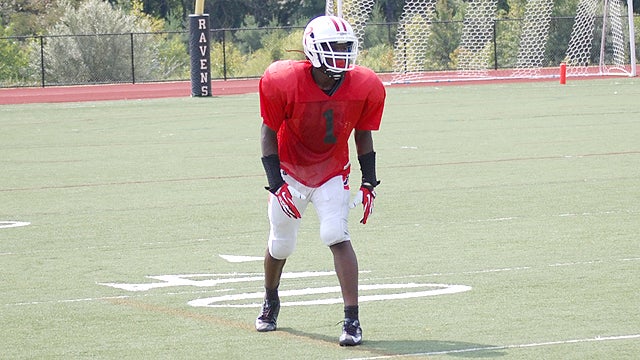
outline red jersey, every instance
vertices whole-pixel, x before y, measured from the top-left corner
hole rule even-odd
[[[349,173],[349,154],[348,141],[353,130],[378,130],[381,121],[386,93],[383,84],[372,70],[357,66],[352,70],[345,73],[341,84],[335,92],[330,96],[318,87],[311,74],[312,64],[308,61],[283,60],[275,62],[268,67],[260,81],[259,91],[261,115],[265,125],[277,132],[278,138],[278,153],[282,170],[306,186],[317,187],[336,175]]]

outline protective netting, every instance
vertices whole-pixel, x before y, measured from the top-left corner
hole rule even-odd
[[[625,49],[625,37],[623,33],[622,12],[622,3],[618,0],[604,0],[604,7],[599,0],[582,0],[578,6],[574,25],[565,60],[568,73],[578,75],[588,75],[593,72],[590,61],[592,54],[594,40],[600,40],[599,64],[598,72],[603,74],[619,72],[627,74],[628,62]],[[598,10],[602,10],[603,21],[597,26]],[[600,38],[594,38],[599,25],[601,34]]]
[[[497,0],[472,0],[466,3],[459,37],[457,47],[449,56],[448,66],[453,63],[454,68],[447,68],[447,75],[439,69],[429,68],[425,61],[426,53],[443,44],[434,44],[432,34],[441,23],[434,20],[435,0],[406,0],[398,26],[394,52],[393,82],[403,82],[440,80],[501,78],[526,78],[559,76],[557,69],[561,61],[566,62],[569,75],[593,75],[632,74],[631,60],[634,46],[630,41],[629,35],[632,28],[624,12],[626,5],[625,0],[581,0],[575,12],[575,19],[566,18],[552,22],[553,0],[528,0],[521,20],[497,19]],[[517,31],[517,36],[509,37],[501,36],[502,26]],[[573,22],[570,38],[561,32],[567,21]]]
[[[362,48],[364,43],[365,29],[371,13],[375,0],[345,0],[341,1],[327,0],[326,5],[325,14],[328,15],[339,16],[348,21],[352,26],[356,36],[358,37],[360,51]]]
[[[497,0],[474,0],[468,3],[467,13],[465,17],[459,55],[458,68],[460,75],[476,77],[479,76],[486,76],[489,65],[490,55],[492,50],[494,27],[494,18],[497,6]]]
[[[516,65],[514,73],[514,77],[531,77],[540,75],[540,70],[545,64],[545,47],[542,45],[547,43],[553,6],[553,0],[529,0],[526,6],[524,21],[522,28]]]
[[[424,70],[424,64],[427,48],[429,45],[428,41],[431,31],[431,26],[432,19],[435,9],[435,0],[417,0],[405,2],[402,15],[399,24],[394,47],[394,73],[402,74],[401,78],[395,79],[393,81],[409,81],[413,79],[420,79]]]

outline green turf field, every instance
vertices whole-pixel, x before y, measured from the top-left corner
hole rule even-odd
[[[330,252],[320,243],[314,209],[306,212],[296,253],[289,259],[281,288],[283,306],[276,333],[257,333],[253,328],[262,290],[262,257],[267,234],[265,178],[259,156],[258,95],[129,101],[1,106],[0,116],[0,359],[395,359],[638,359],[640,346],[640,79],[571,81],[565,87],[554,82],[434,87],[390,88],[382,129],[375,136],[380,184],[375,212],[367,225],[358,224],[360,209],[351,213],[351,230],[361,269],[361,318],[365,335],[362,347],[341,349],[337,344],[343,316]]]

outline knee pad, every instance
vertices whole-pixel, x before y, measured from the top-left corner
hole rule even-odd
[[[272,257],[278,260],[283,260],[287,258],[292,254],[295,249],[295,239],[269,239],[268,246],[269,252]]]
[[[320,237],[322,241],[326,246],[330,246],[344,241],[350,240],[347,224],[346,220],[334,220],[332,221],[327,221],[320,225]]]

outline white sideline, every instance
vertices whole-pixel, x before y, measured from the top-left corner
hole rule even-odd
[[[511,349],[526,348],[539,347],[557,345],[594,342],[602,341],[625,340],[640,339],[640,334],[633,334],[631,335],[626,335],[577,339],[566,340],[546,342],[497,346],[492,346],[471,348],[454,350],[439,351],[418,353],[379,356],[360,358],[351,358],[346,360],[369,360],[388,359],[425,356],[446,355],[460,353],[465,353],[483,351],[490,351]]]

